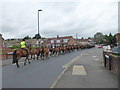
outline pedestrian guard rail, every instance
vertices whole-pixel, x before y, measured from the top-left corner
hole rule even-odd
[[[116,74],[118,75],[119,74],[120,76],[120,56],[113,55],[112,52],[103,51],[103,55],[104,67],[105,67],[109,70],[110,70]]]

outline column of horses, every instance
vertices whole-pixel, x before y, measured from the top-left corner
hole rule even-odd
[[[25,65],[26,65],[26,61],[27,59],[30,65],[30,63],[29,59],[35,59],[33,60],[38,59],[36,60],[40,59],[44,60],[45,59],[49,59],[50,56],[53,56],[64,55],[68,53],[70,53],[74,51],[77,51],[88,48],[92,48],[94,46],[86,45],[69,45],[65,46],[55,46],[54,48],[46,47],[38,48],[40,47],[34,48],[29,47],[28,50],[30,52],[26,53],[25,54],[25,50],[23,54],[23,50],[19,49],[19,50],[14,51],[13,56],[13,62],[16,63],[17,67],[19,67],[18,60],[22,57],[26,57],[24,64]]]

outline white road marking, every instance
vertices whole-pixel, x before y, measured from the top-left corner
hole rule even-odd
[[[83,65],[77,65],[73,66],[73,68],[72,75],[87,75],[86,72],[86,71]]]
[[[84,54],[80,54],[82,55],[78,56],[68,63],[63,66],[63,68],[66,68],[64,70],[58,77],[52,85],[51,88],[55,88],[55,87],[62,76],[70,66],[70,65],[76,61],[77,61],[77,57],[78,58]]]
[[[97,61],[101,59],[93,59]]]
[[[84,55],[85,54],[80,54],[82,55],[78,56],[71,61],[69,62],[63,66],[61,67],[66,68],[70,66],[70,65],[77,61],[80,56]]]
[[[94,58],[98,56],[92,56]]]

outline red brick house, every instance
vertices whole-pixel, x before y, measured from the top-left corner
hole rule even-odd
[[[87,43],[92,44],[94,43],[94,40],[92,39],[76,39],[77,43],[81,44],[85,45],[83,44],[89,44]]]
[[[73,37],[71,36],[66,36],[64,37],[58,37],[50,38],[42,40],[41,39],[41,43],[48,45],[59,45],[57,46],[64,45],[74,45],[75,43],[75,41]]]
[[[3,46],[3,40],[4,40],[2,36],[2,34],[0,34],[0,48],[4,47]]]

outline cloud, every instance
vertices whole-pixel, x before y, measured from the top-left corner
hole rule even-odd
[[[109,34],[110,32],[114,34],[118,31],[118,7],[118,3],[117,5],[118,0],[100,0],[98,3],[98,0],[79,0],[79,2],[39,2],[39,0],[33,3],[26,3],[27,0],[20,3],[15,2],[9,3],[11,2],[6,2],[2,4],[2,18],[3,21],[1,26],[0,27],[2,26],[2,33],[4,38],[21,38],[27,35],[31,36],[32,37],[37,33],[38,29],[38,12],[37,10],[41,9],[44,11],[39,12],[39,18],[40,25],[39,30],[40,28],[40,34],[45,37],[53,37],[57,35],[63,36],[67,35],[68,36],[70,35],[75,36],[77,32],[78,33],[78,37],[92,37],[95,33],[99,31],[105,34]]]

